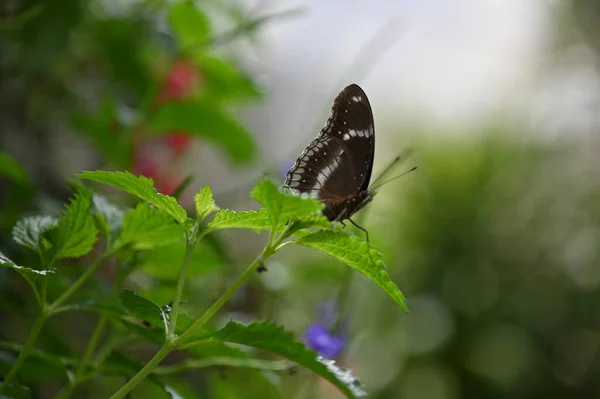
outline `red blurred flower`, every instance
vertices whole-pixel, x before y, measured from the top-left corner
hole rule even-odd
[[[164,139],[164,143],[175,152],[175,155],[178,155],[185,151],[191,144],[191,137],[187,133],[183,132],[172,132],[167,135]]]
[[[201,78],[199,69],[191,62],[187,60],[182,60],[173,64],[166,77],[161,90],[158,100],[160,102],[172,99],[179,99],[187,97],[191,95],[198,84]]]

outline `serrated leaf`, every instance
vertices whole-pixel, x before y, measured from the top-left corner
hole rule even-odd
[[[326,229],[331,228],[332,224],[324,215],[320,214],[315,214],[317,215],[313,215],[301,218],[295,221],[293,226],[290,231],[290,233],[295,234],[296,231],[312,228],[319,228]]]
[[[85,255],[92,250],[94,245],[97,240],[97,231],[92,216],[89,211],[91,207],[91,197],[80,191],[66,208],[55,229],[50,230],[49,236],[51,241],[54,259],[69,258],[73,258]]]
[[[157,327],[168,325],[168,317],[165,313],[162,308],[150,301],[142,297],[137,295],[132,290],[125,290],[118,295],[122,304],[129,314],[140,320],[146,321],[153,326]]]
[[[368,243],[357,238],[340,231],[330,231],[319,231],[297,239],[294,243],[316,249],[329,255],[341,261],[367,277],[380,287],[403,311],[408,312],[403,295],[396,285],[391,280],[386,270],[380,253],[370,248]]]
[[[0,252],[0,266],[7,267],[11,268],[18,272],[28,283],[31,287],[41,305],[41,298],[38,290],[37,281],[56,271],[53,269],[41,270],[37,270],[17,265],[12,261]]]
[[[102,233],[109,238],[115,238],[121,230],[122,223],[125,212],[118,207],[112,204],[104,197],[95,193],[92,198],[92,213],[97,215],[100,217],[101,223],[99,223]]]
[[[168,16],[169,22],[174,33],[181,48],[186,49],[189,47],[197,47],[208,43],[210,32],[210,23],[208,17],[196,7],[194,3],[190,1],[181,1],[170,5]]]
[[[128,211],[124,218],[122,231],[115,243],[115,248],[122,248],[128,245],[137,250],[148,250],[163,246],[169,245],[184,239],[184,226],[178,224],[168,215],[142,202],[138,204],[136,208]]]
[[[226,113],[217,105],[207,100],[189,99],[184,102],[169,102],[161,105],[159,109],[155,112],[149,126],[150,130],[155,133],[162,133],[168,131],[182,131],[211,141],[221,146],[234,162],[247,162],[253,157],[256,147],[253,138],[244,126],[240,124],[231,116]]]
[[[0,176],[7,178],[15,183],[26,185],[32,185],[29,177],[21,165],[12,157],[5,152],[0,150]]]
[[[59,219],[49,216],[36,216],[32,217],[27,217],[18,221],[13,229],[13,239],[19,244],[27,247],[37,252],[41,255],[44,256],[50,245],[44,237],[44,233],[57,225]]]
[[[195,196],[195,206],[198,220],[203,220],[212,213],[218,211],[219,209],[216,205],[213,196],[210,185],[205,185]]]
[[[179,223],[184,223],[187,219],[187,215],[184,209],[180,206],[175,198],[160,193],[155,190],[153,180],[143,176],[137,177],[128,172],[89,171],[84,171],[76,177],[109,185],[123,190],[155,206],[168,214]]]
[[[273,322],[256,322],[246,325],[231,321],[223,328],[206,338],[210,341],[222,341],[240,344],[271,352],[295,362],[307,368],[326,379],[334,385],[349,398],[359,398],[366,397],[366,393],[361,388],[356,379],[347,371],[335,366],[335,362],[323,359],[295,338],[292,333],[288,332]]]
[[[270,179],[263,179],[254,187],[250,196],[265,207],[269,214],[273,229],[276,229],[290,220],[313,215],[317,213],[324,207],[317,199],[299,195],[287,189],[282,189],[276,185]]]
[[[253,230],[257,232],[270,229],[272,225],[268,213],[265,208],[257,211],[246,211],[236,212],[226,209],[218,212],[206,227],[207,230],[211,231],[230,228],[244,228]]]

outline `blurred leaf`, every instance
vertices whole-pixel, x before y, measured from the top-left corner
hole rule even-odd
[[[54,379],[66,382],[68,378],[67,366],[72,366],[77,364],[77,359],[58,356],[52,353],[42,350],[36,348],[32,348],[24,364],[19,373],[19,380],[27,384],[44,380]],[[0,341],[0,375],[4,375],[5,369],[12,367],[17,356],[23,349],[23,345],[15,342],[5,341]],[[10,352],[15,356],[2,356],[2,350]]]
[[[29,176],[19,163],[12,157],[4,151],[0,151],[0,176],[3,176],[15,183],[25,185],[31,185],[31,182]]]
[[[361,389],[360,385],[350,372],[335,366],[335,362],[324,359],[304,346],[300,341],[296,340],[292,333],[286,331],[281,327],[272,322],[256,322],[246,325],[230,321],[225,327],[205,339],[212,341],[222,341],[240,344],[271,352],[298,363],[326,379],[334,385],[349,398],[359,398],[366,397],[366,393]]]
[[[135,334],[150,342],[153,342],[157,344],[162,344],[164,341],[164,327],[146,326],[142,324],[143,320],[135,321],[124,318],[116,318],[115,321],[124,327],[130,332]]]
[[[207,98],[228,100],[231,99],[260,98],[260,93],[255,84],[251,79],[225,60],[202,53],[201,55],[195,58],[201,68],[202,73],[205,79],[204,94]]]
[[[284,361],[269,361],[260,359],[248,358],[241,358],[222,356],[215,356],[203,359],[191,359],[185,360],[177,364],[159,367],[154,370],[154,374],[166,375],[187,372],[203,368],[221,367],[244,368],[273,371],[278,372],[288,371],[293,368],[292,362]]]
[[[111,241],[117,237],[121,229],[125,212],[117,206],[112,204],[104,197],[95,193],[92,198],[92,213],[99,216],[97,226],[106,237]]]
[[[156,279],[164,281],[176,281],[180,273],[182,263],[185,251],[185,243],[182,242],[173,244],[140,254],[138,269],[147,273]],[[189,278],[208,273],[221,266],[223,262],[215,252],[205,244],[205,240],[201,240],[191,254],[188,272]]]
[[[320,231],[295,240],[294,243],[316,249],[329,255],[341,261],[367,277],[377,284],[404,311],[408,312],[403,295],[396,285],[391,281],[387,272],[380,253],[371,249],[368,243],[345,233],[338,231]]]
[[[131,290],[125,290],[118,295],[122,304],[129,314],[130,314],[141,321],[146,321],[153,326],[163,326],[168,324],[168,317],[164,312],[162,308],[148,300],[142,297],[137,295]]]
[[[0,394],[0,399],[31,399],[31,393],[29,388],[23,385],[21,385],[14,381],[11,381],[8,385],[4,390],[2,394]]]
[[[111,83],[122,86],[110,87],[112,92],[124,87],[133,94],[135,99],[141,99],[153,85],[151,74],[143,54],[151,42],[148,38],[152,35],[148,21],[141,15],[137,16],[131,14],[122,18],[94,18],[89,25],[90,33],[89,41],[94,45],[103,62],[100,66],[104,66],[110,77]]]
[[[180,223],[184,223],[187,219],[187,215],[185,211],[174,198],[157,192],[154,186],[154,181],[144,176],[137,177],[128,172],[87,171],[84,171],[76,177],[93,181],[109,185],[123,190],[155,206],[168,214]]]
[[[181,49],[185,51],[189,48],[196,48],[204,45],[208,43],[210,36],[210,22],[207,16],[200,10],[196,6],[194,2],[190,1],[180,1],[170,5],[168,16],[169,22],[179,45]]]
[[[240,124],[209,100],[188,99],[184,102],[168,102],[160,106],[154,115],[149,127],[152,132],[159,133],[170,131],[181,131],[204,138],[222,146],[233,161],[240,162],[248,162],[255,153],[255,143],[248,131]]]
[[[89,211],[91,207],[91,197],[86,193],[80,191],[66,208],[64,213],[59,220],[57,226],[49,231],[49,237],[52,242],[54,259],[69,258],[75,258],[86,254],[92,250],[94,245],[97,240],[97,231],[92,216]]]
[[[283,225],[292,219],[304,217],[313,215],[321,210],[324,206],[316,199],[298,195],[286,189],[282,190],[271,181],[267,179],[262,179],[252,190],[251,197],[260,203],[267,209],[272,225],[272,229],[276,230],[279,226]]]
[[[196,194],[195,199],[195,206],[198,220],[203,220],[212,213],[219,210],[215,203],[211,189],[209,184],[201,189],[199,193]]]
[[[33,217],[27,217],[18,221],[12,231],[13,239],[19,244],[27,247],[37,252],[44,257],[51,245],[44,237],[44,233],[51,228],[55,227],[58,223],[58,219],[48,216],[35,216]]]
[[[95,300],[89,300],[82,302],[76,303],[72,303],[58,308],[56,312],[67,311],[84,311],[103,312],[107,312],[113,315],[117,316],[126,315],[125,309],[119,306],[107,302],[103,302]]]
[[[37,270],[17,265],[5,256],[0,252],[0,266],[8,267],[14,269],[28,282],[35,294],[39,304],[43,303],[39,294],[37,283],[38,280],[45,277],[50,273],[54,273],[54,269],[41,270]]]
[[[102,155],[106,160],[114,162],[119,165],[126,165],[130,157],[132,144],[131,135],[124,132],[119,120],[117,110],[117,105],[112,93],[109,95],[104,95],[98,110],[95,114],[89,115],[87,111],[80,110],[74,111],[71,117],[71,123],[75,129],[92,141]]]
[[[226,209],[218,212],[206,227],[206,229],[210,231],[231,228],[244,228],[253,230],[257,232],[264,230],[268,230],[272,225],[268,213],[265,208],[257,211],[246,211],[236,212]]]
[[[142,202],[137,205],[136,208],[128,211],[124,218],[122,231],[115,243],[115,248],[120,248],[130,245],[136,250],[147,250],[171,244],[184,239],[184,227],[180,224],[176,223],[169,215],[157,209],[151,207],[146,203]]]

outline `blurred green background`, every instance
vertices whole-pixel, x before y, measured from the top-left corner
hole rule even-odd
[[[522,73],[500,82],[492,72],[476,74],[469,53],[457,67],[452,52],[419,52],[418,37],[444,37],[456,32],[462,18],[473,23],[465,34],[472,39],[479,28],[486,32],[478,46],[494,50],[503,33],[484,23],[499,5],[462,0],[450,6],[431,0],[418,5],[408,0],[393,4],[325,1],[315,4],[212,0],[207,2],[14,0],[0,4],[0,251],[24,266],[37,267],[37,258],[11,241],[11,229],[22,215],[56,214],[72,194],[71,175],[85,169],[127,170],[153,178],[159,191],[177,195],[188,208],[195,191],[209,182],[215,190],[218,205],[240,209],[256,207],[246,196],[255,179],[266,171],[282,181],[285,168],[319,131],[336,92],[356,78],[373,103],[378,139],[376,170],[407,146],[414,154],[396,172],[418,164],[419,170],[385,186],[358,218],[384,257],[390,274],[406,296],[410,314],[404,314],[370,282],[358,275],[349,279],[344,266],[307,250],[293,250],[276,258],[226,305],[215,325],[230,320],[275,319],[300,337],[317,318],[324,303],[336,300],[342,283],[349,283],[346,300],[339,305],[347,311],[347,345],[339,361],[362,381],[371,398],[443,399],[464,398],[588,398],[600,396],[600,177],[598,166],[600,115],[600,4],[595,0],[536,2],[537,30],[526,34],[518,30],[519,1],[506,1],[507,20],[515,23],[514,43],[535,43],[536,54],[503,51],[490,68],[509,67]],[[309,372],[210,367],[164,377],[186,398],[335,398],[341,395]],[[236,231],[209,237],[195,253],[185,307],[191,315],[200,315],[259,251],[266,236]],[[0,268],[0,375],[5,374],[15,357],[9,342],[23,343],[37,310],[26,283],[13,271]],[[171,302],[183,246],[174,246],[144,254],[125,285],[161,305]],[[80,357],[98,316],[93,313],[74,312],[58,316],[48,323],[35,347],[65,358]],[[67,381],[68,373],[51,359],[30,359],[19,379],[31,386],[33,398],[52,398]],[[120,375],[87,380],[73,395],[78,398],[105,398],[126,380]],[[413,15],[402,37],[378,29],[382,23],[361,11]],[[114,265],[108,264],[79,296],[80,300],[107,296],[114,278]],[[51,293],[59,292],[91,262],[87,258],[62,263]],[[364,17],[370,22],[319,46],[317,39],[330,35],[322,21],[357,21]],[[156,348],[136,340],[114,350],[115,355],[146,361]],[[489,85],[462,98],[440,88],[440,80],[466,88],[472,76]],[[434,105],[411,108],[411,102],[423,103],[425,88],[400,82],[403,70],[414,81],[432,82]],[[149,380],[131,394],[131,398],[170,397]],[[469,102],[469,106],[441,111],[466,114],[459,120],[440,116],[439,107]],[[392,41],[399,57],[383,58],[369,50],[384,52]],[[435,43],[461,49],[464,35]],[[130,198],[104,192],[114,202],[131,206]],[[354,43],[351,36],[376,37],[375,44]],[[345,48],[357,56],[352,64],[340,61]],[[422,69],[406,70],[407,58]],[[426,27],[445,21],[434,33]],[[166,363],[183,360],[175,354]]]

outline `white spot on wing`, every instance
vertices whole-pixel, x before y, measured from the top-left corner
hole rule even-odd
[[[343,137],[344,142],[345,141],[348,141],[350,139],[350,135],[347,133],[345,133]]]

